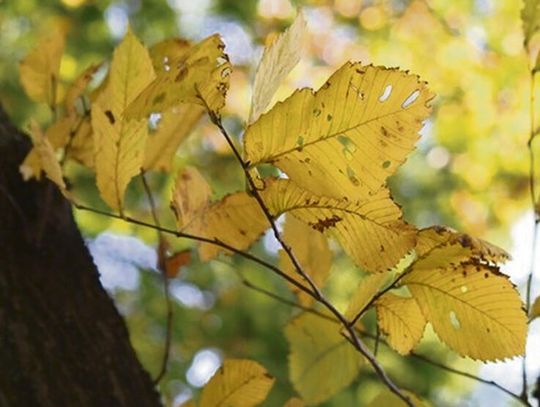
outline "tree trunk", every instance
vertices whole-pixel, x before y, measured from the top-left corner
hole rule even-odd
[[[160,406],[159,397],[147,372],[142,368],[130,344],[127,330],[123,320],[99,282],[99,276],[72,216],[70,205],[50,182],[23,182],[18,167],[29,149],[29,139],[14,128],[0,107],[0,406]]]

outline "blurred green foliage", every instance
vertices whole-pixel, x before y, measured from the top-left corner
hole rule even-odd
[[[121,36],[128,20],[139,37],[148,45],[179,34],[195,40],[213,31],[223,32],[229,50],[237,40],[248,44],[232,55],[233,62],[241,61],[233,73],[225,118],[227,127],[238,134],[249,110],[250,82],[264,38],[288,25],[299,5],[305,9],[311,35],[306,55],[278,92],[278,99],[287,96],[294,87],[320,85],[333,70],[349,59],[408,69],[426,79],[437,95],[433,117],[427,124],[417,150],[391,183],[397,199],[403,206],[407,220],[418,225],[445,224],[509,247],[509,227],[526,208],[528,165],[525,148],[529,125],[527,59],[523,52],[518,1],[458,0],[327,0],[295,1],[293,6],[286,0],[168,0],[135,0],[113,1],[83,0],[0,0],[0,102],[20,127],[32,116],[45,125],[52,119],[46,107],[30,103],[17,80],[17,63],[42,34],[56,25],[68,32],[66,52],[61,67],[62,80],[69,82],[89,64],[107,59]],[[222,356],[252,358],[262,363],[278,379],[265,406],[279,406],[295,392],[287,378],[287,344],[281,329],[296,310],[243,286],[241,277],[291,299],[286,284],[242,259],[225,257],[204,265],[195,258],[170,285],[191,285],[207,296],[208,304],[201,308],[174,300],[173,342],[168,372],[159,386],[166,405],[177,405],[182,397],[198,390],[185,376],[200,349],[216,349]],[[181,148],[172,174],[150,174],[150,182],[161,208],[159,215],[165,225],[175,224],[167,205],[175,172],[187,164],[196,165],[210,182],[217,197],[244,188],[241,171],[214,127],[205,122]],[[112,289],[112,293],[127,321],[133,343],[145,367],[154,375],[160,368],[165,332],[165,308],[162,280],[153,270],[142,270],[136,290]],[[442,388],[455,399],[446,403],[457,404],[473,385],[424,363],[398,356],[382,347],[381,360],[399,384],[433,400],[440,400]],[[87,213],[75,213],[84,234],[90,238],[108,229],[121,234],[134,234],[152,246],[156,244],[156,232]],[[382,386],[367,366],[353,384],[325,406],[363,405],[375,396]],[[336,303],[344,304],[361,273],[338,253],[327,290]],[[77,195],[91,207],[105,208],[95,189],[93,175],[74,164],[68,169]],[[133,182],[128,193],[128,210],[134,217],[151,219],[141,184]],[[434,333],[428,333],[419,350],[449,364],[457,358],[437,343]],[[277,256],[262,242],[253,251],[275,262]],[[174,249],[192,247],[192,243],[170,239]],[[458,361],[462,366],[471,367],[471,362]]]

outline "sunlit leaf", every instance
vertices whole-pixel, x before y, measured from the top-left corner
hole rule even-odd
[[[42,102],[52,106],[56,104],[56,91],[59,80],[58,74],[65,43],[64,35],[59,29],[54,29],[47,35],[41,38],[37,44],[20,63],[19,68],[20,80],[27,95],[33,100],[37,102]]]
[[[299,90],[283,102],[275,105],[271,111],[263,115],[247,129],[244,137],[246,158],[252,166],[268,162],[278,167],[300,186],[320,195],[361,199],[367,199],[379,191],[411,151],[418,138],[418,132],[430,112],[428,104],[432,95],[418,77],[396,69],[348,63],[342,67],[316,92],[310,89]]]
[[[312,229],[311,227],[292,216],[287,216],[284,228],[283,236],[285,241],[289,246],[305,272],[309,275],[318,287],[322,287],[328,276],[331,268],[332,256],[326,237],[321,233]],[[282,270],[302,284],[307,284],[298,274],[292,262],[284,250],[280,250],[279,255],[279,263]],[[299,303],[306,306],[313,302],[313,298],[293,285],[289,284],[290,288],[297,295]]]
[[[90,116],[80,117],[81,123],[75,126],[75,133],[66,151],[68,157],[77,161],[89,168],[94,168],[94,141]]]
[[[379,327],[383,333],[387,336],[387,341],[391,347],[401,354],[408,354],[417,344],[421,339],[425,330],[426,321],[416,301],[411,298],[400,297],[391,293],[387,293],[376,301],[377,318]]]
[[[94,105],[92,109],[92,122],[95,151],[95,165],[97,185],[102,198],[113,209],[122,210],[125,190],[131,179],[140,172],[144,157],[144,149],[148,130],[145,120],[131,120],[124,124],[119,122],[112,123],[109,116],[103,111],[99,105]]]
[[[295,388],[307,404],[317,404],[327,400],[352,382],[358,373],[362,360],[360,355],[339,332],[340,325],[310,313],[304,313],[290,322],[285,329],[285,334],[290,345],[289,358],[289,376]]]
[[[352,320],[360,311],[364,309],[372,299],[386,283],[389,279],[391,273],[379,273],[366,276],[361,280],[352,297],[346,310],[345,315],[348,320]]]
[[[210,186],[196,168],[188,166],[178,175],[173,192],[171,206],[175,214],[179,228],[186,228],[196,218],[202,215],[203,211],[208,207],[212,193]]]
[[[496,266],[475,258],[463,259],[471,253],[470,244],[464,244],[459,240],[450,244],[450,250],[445,246],[434,249],[425,257],[418,261],[418,267],[414,263],[411,272],[402,279],[402,283],[408,287],[427,320],[432,324],[435,331],[441,339],[457,352],[463,355],[482,360],[495,360],[521,355],[524,351],[527,328],[526,318],[518,292],[506,276],[499,272]],[[432,257],[440,257],[436,260],[431,260]]]
[[[369,271],[383,271],[392,267],[409,251],[415,246],[416,232],[414,228],[403,221],[400,209],[389,196],[387,190],[382,190],[367,200],[353,201],[345,199],[340,200],[315,195],[303,189],[290,180],[279,180],[274,182],[268,181],[268,188],[261,192],[267,204],[275,216],[284,213],[289,213],[311,226],[314,230],[327,233],[338,241],[346,252],[360,266]]]
[[[152,113],[165,111],[182,103],[193,103],[203,105],[207,104],[212,111],[217,112],[223,107],[229,84],[229,79],[231,68],[227,55],[223,51],[225,46],[218,35],[213,35],[197,44],[193,45],[189,51],[171,60],[169,64],[170,69],[161,71],[153,82],[149,84],[131,105],[126,113],[128,118],[142,118]]]
[[[148,170],[170,171],[171,163],[176,152],[179,146],[189,135],[201,117],[204,112],[204,108],[200,106],[191,104],[184,104],[177,107],[172,108],[162,114],[155,130],[150,132],[145,153],[144,168]]]
[[[304,401],[296,397],[294,397],[290,399],[285,403],[284,407],[304,407],[305,405]]]
[[[300,59],[303,45],[303,40],[306,33],[306,24],[302,12],[299,12],[292,25],[283,33],[276,38],[269,46],[265,47],[262,58],[259,64],[253,85],[251,111],[249,117],[248,123],[254,123],[264,111],[271,101],[274,94],[282,81],[292,69],[296,66]]]
[[[230,359],[224,361],[223,365],[214,375],[203,389],[199,405],[201,407],[223,407],[227,406],[242,407],[250,407],[255,406],[265,400],[275,380],[267,373],[265,368],[256,362],[250,360]]]
[[[170,69],[171,65],[171,62],[184,55],[190,49],[191,45],[189,41],[178,38],[170,38],[159,42],[150,47],[149,52],[155,72],[160,73],[164,72]]]

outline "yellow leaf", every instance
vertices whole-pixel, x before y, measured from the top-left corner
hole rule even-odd
[[[292,250],[303,269],[312,279],[318,287],[322,287],[328,276],[330,271],[332,260],[332,254],[329,248],[326,237],[321,233],[312,229],[307,225],[292,216],[287,216],[285,223],[283,237],[286,243]],[[299,275],[285,251],[280,250],[279,254],[280,268],[293,278],[303,284],[307,284]],[[289,283],[289,287],[297,296],[300,304],[307,306],[313,302],[313,298]]]
[[[57,185],[64,196],[69,197],[63,177],[62,170],[55,154],[55,152],[50,142],[43,133],[38,125],[35,121],[30,121],[30,132],[39,163],[40,168],[44,171],[48,179],[49,179]]]
[[[357,376],[362,360],[360,355],[339,332],[340,326],[336,323],[308,313],[304,313],[290,322],[285,329],[285,334],[290,345],[289,358],[289,375],[295,389],[300,394],[307,404],[313,404],[322,403],[350,384]]]
[[[223,365],[214,375],[203,389],[199,405],[201,407],[251,407],[259,404],[266,399],[268,393],[274,383],[274,379],[267,372],[265,368],[256,362],[249,360],[234,359],[224,360]]]
[[[149,133],[145,155],[144,166],[145,170],[157,170],[166,172],[170,170],[172,160],[179,146],[189,135],[204,113],[204,109],[200,106],[187,104],[185,104],[175,107],[163,113],[155,131]]]
[[[391,293],[386,293],[376,301],[377,318],[380,329],[387,336],[387,340],[390,346],[402,355],[408,354],[417,344],[421,339],[423,335],[426,321],[418,305],[414,299],[410,298],[400,297]]]
[[[64,35],[59,30],[55,29],[49,34],[43,37],[20,63],[19,68],[20,80],[28,96],[33,100],[37,102],[42,102],[52,106],[56,104],[56,89],[59,79],[58,73],[65,43]]]
[[[369,404],[368,407],[405,407],[408,405],[396,395],[389,390],[385,389],[378,394]],[[431,404],[423,400],[412,392],[405,390],[400,391],[406,396],[414,403],[415,407],[429,407]]]
[[[67,157],[68,157],[77,161],[89,168],[94,168],[94,141],[90,116],[85,116],[82,120],[81,124],[77,127],[72,139],[67,150]]]
[[[228,196],[213,204],[197,218],[192,221],[183,231],[189,233],[219,240],[239,250],[245,250],[255,241],[261,236],[264,231],[270,227],[268,222],[258,204],[251,196],[244,192],[239,192]],[[201,243],[199,247],[199,255],[202,261],[207,261],[218,255],[223,249],[211,244]]]
[[[161,71],[153,82],[149,84],[131,105],[126,113],[128,118],[142,118],[151,113],[162,112],[181,103],[193,103],[203,105],[207,104],[212,111],[217,112],[223,107],[229,84],[229,77],[231,68],[227,55],[223,52],[224,46],[219,35],[213,35],[195,45],[187,52],[171,60],[169,64],[170,69]]]
[[[201,215],[204,210],[208,207],[212,193],[210,186],[196,168],[192,167],[186,167],[178,176],[175,185],[171,206],[174,212],[180,229],[187,227],[196,218]]]
[[[290,399],[285,403],[284,407],[304,407],[305,405],[304,401],[296,397],[294,397]]]
[[[532,306],[529,314],[530,320],[540,317],[540,297],[537,297]]]
[[[387,190],[382,190],[367,200],[353,201],[345,199],[340,200],[315,195],[301,188],[293,182],[288,180],[279,180],[274,182],[267,180],[268,186],[262,193],[264,200],[274,215],[287,212],[308,224],[314,229],[321,232],[327,233],[338,241],[349,256],[360,266],[369,271],[384,271],[392,267],[410,250],[414,247],[416,239],[416,232],[414,228],[403,221],[400,209],[389,196]]]
[[[65,146],[69,139],[70,132],[74,124],[75,117],[63,117],[52,124],[46,131],[44,137],[48,145],[52,148],[53,152]],[[32,178],[40,179],[42,170],[43,170],[41,161],[36,147],[30,151],[21,165],[20,170],[25,180]],[[33,130],[39,131],[41,135],[41,131],[35,122],[31,126]]]
[[[104,111],[111,111],[114,121],[121,121],[127,107],[154,79],[155,75],[150,57],[146,49],[129,28],[127,33],[119,45],[115,49],[108,78],[106,82],[106,86],[97,102]]]
[[[449,256],[455,259],[458,254],[462,255],[464,260],[472,257],[486,262],[495,263],[504,262],[510,258],[510,255],[502,249],[490,243],[478,238],[472,237],[466,234],[460,233],[446,226],[433,226],[419,231],[417,245],[415,249],[417,256],[422,257],[429,255],[431,264],[436,260],[442,261]],[[448,253],[444,255],[441,250],[437,256],[433,255],[433,251],[440,249],[447,251],[449,250],[455,252],[452,254]],[[419,267],[421,261],[417,261],[416,267]]]
[[[150,47],[149,52],[155,72],[160,73],[164,72],[170,69],[172,61],[184,55],[190,49],[191,45],[189,42],[180,38],[171,38],[159,42]]]
[[[265,47],[262,58],[256,72],[253,88],[251,109],[248,122],[250,124],[257,120],[271,101],[274,94],[282,81],[292,69],[296,66],[300,59],[303,45],[303,41],[306,33],[306,24],[302,12],[298,12],[297,16],[291,26],[283,33],[276,38],[270,45]]]
[[[524,6],[521,12],[521,16],[523,25],[524,41],[525,47],[528,47],[529,43],[532,38],[540,29],[540,0],[524,0]]]
[[[367,199],[383,187],[388,176],[393,174],[413,148],[423,121],[431,111],[428,103],[432,97],[424,82],[419,81],[418,77],[396,69],[348,63],[341,68],[315,93],[310,89],[299,90],[283,102],[277,104],[248,128],[244,137],[246,158],[252,166],[267,162],[278,167],[300,186],[319,195],[360,199]]]
[[[440,338],[459,354],[486,361],[507,358],[520,355],[524,352],[527,327],[527,321],[518,292],[506,276],[499,272],[497,267],[481,262],[461,262],[461,256],[457,256],[459,262],[453,262],[451,257],[447,258],[447,267],[442,267],[439,263],[437,268],[422,267],[417,268],[413,265],[411,272],[401,280],[407,286],[420,307],[424,315]],[[436,250],[433,255],[437,256]]]
[[[147,134],[147,124],[145,120],[136,120],[116,122],[112,123],[111,116],[101,110],[100,105],[95,104],[92,109],[92,123],[95,153],[95,165],[97,185],[103,199],[112,209],[122,210],[125,190],[132,177],[140,173],[144,157],[144,151]]]
[[[388,281],[391,273],[378,273],[364,277],[359,284],[350,301],[347,309],[345,315],[348,320],[352,320],[372,299]]]
[[[67,90],[65,96],[64,100],[64,104],[66,111],[68,115],[72,115],[76,114],[76,103],[77,99],[81,96],[92,79],[97,70],[100,68],[101,64],[93,64],[83,71],[80,75],[70,86]]]

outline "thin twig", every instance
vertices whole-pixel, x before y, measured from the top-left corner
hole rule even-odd
[[[154,385],[158,384],[167,372],[168,363],[170,355],[173,317],[173,312],[169,289],[169,283],[166,269],[162,263],[159,266],[163,282],[166,310],[166,331],[162,362],[160,369],[157,375],[153,380]],[[152,216],[156,226],[160,227],[160,224],[155,202],[150,188],[147,181],[144,170],[141,170],[140,177],[149,202]],[[162,232],[157,229],[158,241],[161,243],[163,239]]]
[[[390,284],[385,288],[376,293],[358,312],[355,316],[350,322],[351,325],[355,325],[356,323],[361,317],[379,298],[392,289],[396,287],[400,280],[408,273],[409,269],[406,269]]]
[[[402,392],[399,388],[386,373],[374,356],[359,337],[353,326],[348,321],[344,315],[340,313],[330,301],[326,299],[320,290],[308,274],[303,269],[291,249],[283,240],[278,230],[273,217],[261,196],[249,171],[249,167],[243,159],[228,133],[224,127],[219,116],[207,106],[207,110],[211,120],[218,128],[227,141],[243,170],[253,195],[267,218],[277,240],[290,259],[299,275],[308,282],[315,295],[315,299],[329,310],[340,322],[346,330],[348,334],[347,339],[369,362],[381,380],[389,389],[393,393],[401,399],[409,406],[414,407],[414,404],[408,396]]]
[[[407,356],[417,359],[454,374],[462,376],[496,388],[514,398],[524,405],[530,406],[530,404],[522,399],[519,395],[514,393],[506,388],[493,381],[484,379],[475,375],[446,365],[421,354],[412,352]],[[300,309],[304,311],[339,324],[338,320],[313,308],[307,307],[293,301],[287,299],[265,289],[244,280],[243,283],[249,288],[262,294],[272,298],[284,304]],[[374,335],[368,332],[356,328],[360,335],[369,339],[374,340],[376,344],[379,342],[387,347],[391,348],[389,344],[378,335]]]
[[[288,275],[280,269],[272,264],[250,253],[238,249],[218,239],[209,238],[178,231],[139,220],[128,216],[124,216],[85,206],[75,202],[71,202],[76,209],[86,211],[116,219],[120,219],[132,224],[156,230],[178,237],[214,245],[230,251],[254,262],[272,271],[286,280],[293,285],[313,298],[317,296],[307,287]]]
[[[530,95],[529,105],[530,133],[527,144],[527,148],[529,153],[529,190],[534,219],[532,245],[529,273],[527,278],[526,287],[526,300],[525,302],[527,314],[530,310],[531,300],[531,291],[533,278],[535,271],[536,249],[538,237],[538,231],[540,219],[537,209],[536,180],[535,161],[535,155],[533,149],[533,143],[537,135],[535,121],[535,72],[533,67],[529,64],[530,80]],[[527,359],[527,355],[525,351],[522,361],[522,385],[521,398],[526,401],[528,400]],[[530,52],[527,53],[530,61]]]

